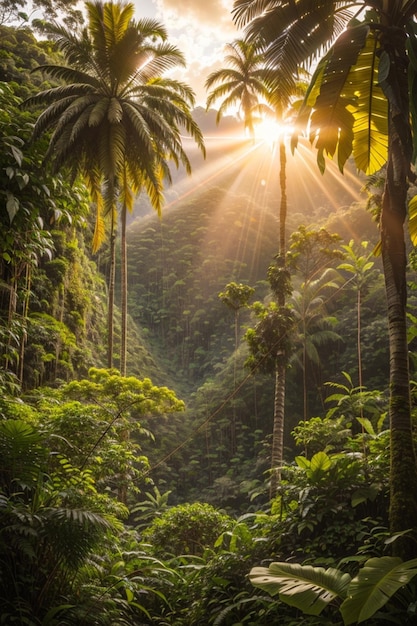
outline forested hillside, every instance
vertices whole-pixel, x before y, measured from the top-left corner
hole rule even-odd
[[[396,252],[392,277],[387,270],[384,213],[392,168],[383,165],[371,175],[357,172],[354,155],[342,165],[345,135],[338,130],[339,153],[317,154],[305,136],[269,138],[249,134],[246,115],[222,117],[214,108],[195,107],[189,87],[161,75],[182,56],[166,42],[163,24],[134,18],[134,5],[88,3],[83,32],[74,3],[59,3],[66,21],[52,26],[19,13],[20,2],[0,2],[0,478],[0,623],[33,626],[148,626],[329,625],[415,623],[416,523],[399,528],[398,515],[409,521],[408,503],[400,513],[391,504],[414,470],[414,454],[393,457],[392,414],[401,391],[393,383],[395,334],[387,322],[387,301],[402,269],[407,281],[407,385],[413,430],[404,416],[402,434],[415,451],[416,358],[416,207],[414,177],[409,173],[409,231],[405,230],[407,262]],[[266,104],[282,113],[264,73],[264,51],[248,39],[233,49],[253,61]],[[278,421],[284,447],[274,466]],[[40,0],[35,7],[46,18],[47,5]],[[360,29],[363,46],[370,29]],[[323,168],[324,154],[335,157]]]

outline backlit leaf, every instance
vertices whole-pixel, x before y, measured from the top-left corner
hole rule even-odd
[[[364,622],[376,613],[400,588],[408,583],[417,573],[417,559],[404,562],[395,557],[370,558],[349,585],[348,596],[341,605],[341,612],[346,626],[351,624]]]
[[[256,587],[263,589],[272,595],[279,595],[280,600],[290,605],[298,608],[309,615],[319,615],[333,599],[346,597],[347,589],[351,579],[350,575],[333,568],[326,569],[319,567],[305,566],[294,563],[276,562],[270,564],[269,568],[256,567],[251,570],[249,577],[252,584]]]

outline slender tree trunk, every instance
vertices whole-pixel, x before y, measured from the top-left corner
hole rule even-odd
[[[270,494],[271,498],[276,495],[278,486],[281,479],[281,469],[283,461],[283,442],[285,415],[286,373],[286,361],[283,349],[280,347],[278,352],[275,373],[275,386],[273,430],[271,460],[271,472]],[[284,139],[281,139],[279,147],[280,169],[280,188],[281,192],[280,203],[279,238],[279,252],[278,259],[279,269],[284,271],[286,263],[285,259],[286,249],[286,222],[287,206],[286,183],[286,152]],[[277,302],[279,307],[284,307],[286,303],[286,296],[285,289],[281,289],[277,295]]]
[[[25,349],[27,341],[27,328],[29,308],[30,297],[31,287],[31,266],[28,264],[26,264],[25,275],[25,294],[23,303],[22,318],[22,325],[23,323],[22,334],[19,350],[19,372],[18,376],[19,380],[21,386],[23,386],[24,366]]]
[[[307,342],[306,333],[305,316],[303,320],[303,362],[302,366],[303,388],[303,421],[306,422],[308,417],[307,404],[308,404],[307,389]],[[305,310],[303,314],[305,315]]]
[[[279,235],[279,252],[283,262],[283,267],[285,267],[286,243],[286,229],[287,207],[286,178],[286,167],[287,161],[285,144],[284,139],[282,139],[279,146],[280,164],[280,187],[281,191],[280,210]],[[285,292],[282,295],[282,302],[277,303],[281,306],[285,306]]]
[[[362,368],[362,362],[361,339],[361,290],[358,285],[357,296],[357,345],[358,367],[358,382],[360,389],[363,385]],[[362,415],[363,410],[361,404],[361,417]]]
[[[395,51],[391,51],[391,68],[389,80],[391,88],[395,90],[395,104],[390,101],[389,120],[389,153],[381,219],[382,254],[387,300],[390,355],[390,398],[389,411],[391,432],[390,451],[391,457],[390,480],[390,529],[393,534],[414,528],[414,537],[405,536],[394,542],[394,551],[403,558],[411,558],[417,555],[417,546],[415,532],[417,524],[417,469],[412,432],[409,370],[406,319],[407,286],[406,281],[406,265],[407,261],[404,236],[404,223],[406,216],[409,165],[411,161],[411,137],[408,119],[408,99],[407,66],[405,54],[399,47]],[[401,102],[402,110],[398,110],[397,102]]]
[[[281,470],[283,459],[283,442],[285,414],[285,397],[286,365],[285,360],[282,354],[277,360],[275,375],[274,417],[273,426],[272,448],[271,453],[271,473],[270,494],[271,498],[275,496],[281,479]]]
[[[234,322],[235,344],[233,367],[233,387],[236,391],[237,375],[237,352],[239,344],[239,332],[240,328],[239,319],[239,308],[234,308]],[[231,433],[231,437],[230,446],[232,453],[235,453],[237,448],[237,439],[238,421],[235,401],[235,397],[233,397],[232,402],[232,414]],[[239,427],[240,425],[240,419],[239,421]]]
[[[10,281],[9,290],[9,295],[8,318],[7,323],[8,333],[7,346],[5,352],[5,369],[8,369],[9,365],[12,360],[11,355],[13,328],[17,304],[17,289],[16,285],[17,281],[16,275],[14,275]]]
[[[113,366],[114,344],[114,306],[115,284],[116,254],[116,229],[114,213],[114,209],[112,209],[110,243],[110,265],[109,276],[108,299],[108,341],[107,364],[110,370]]]
[[[126,229],[127,213],[126,204],[124,203],[122,208],[121,217],[121,337],[120,360],[120,372],[122,376],[126,376],[127,346],[127,252]]]

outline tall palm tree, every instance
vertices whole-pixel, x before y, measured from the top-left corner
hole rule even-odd
[[[415,23],[417,0],[364,0],[353,2],[300,0],[296,3],[277,0],[234,0],[234,16],[238,26],[246,25],[249,34],[255,38],[261,36],[269,43],[265,61],[291,74],[295,67],[329,49],[320,62],[314,75],[307,95],[304,110],[305,117],[310,120],[310,138],[317,148],[319,167],[324,170],[326,154],[336,157],[341,170],[352,153],[359,170],[371,175],[386,164],[386,176],[380,220],[381,246],[387,299],[390,348],[390,423],[391,427],[390,524],[393,533],[416,528],[417,510],[417,469],[412,434],[406,319],[407,286],[406,281],[406,256],[403,225],[407,217],[407,193],[410,180],[416,178],[411,168],[415,161],[417,141],[417,106],[414,95],[417,84],[417,31]],[[417,553],[417,543],[404,537],[395,543],[395,549],[403,556]],[[352,19],[354,9],[362,20]]]
[[[217,117],[217,123],[227,110],[237,105],[249,135],[253,138],[255,133],[255,108],[260,98],[265,97],[266,93],[264,59],[261,47],[257,41],[250,42],[243,39],[237,39],[226,46],[226,54],[224,59],[226,66],[210,74],[205,83],[206,89],[211,89],[207,98],[207,109],[218,100],[223,99],[218,110]]]
[[[163,182],[171,180],[168,161],[172,160],[176,166],[183,165],[189,174],[192,167],[181,143],[181,132],[185,132],[196,141],[204,153],[202,134],[191,114],[195,94],[187,84],[164,77],[166,71],[184,64],[184,57],[176,47],[168,43],[166,30],[162,24],[152,19],[134,20],[134,4],[87,2],[88,26],[77,34],[56,24],[47,26],[47,32],[54,37],[67,62],[66,66],[49,65],[38,68],[53,78],[64,82],[61,86],[46,90],[27,100],[26,105],[47,105],[34,126],[34,138],[53,128],[47,157],[52,158],[55,170],[68,165],[73,172],[83,172],[96,204],[96,226],[93,243],[94,250],[100,246],[104,234],[103,211],[110,214],[112,250],[114,245],[117,204],[121,205],[122,245],[122,335],[120,368],[123,375],[126,371],[126,344],[127,310],[126,217],[139,191],[144,189],[157,213],[161,211],[163,196]],[[109,312],[113,307],[114,281],[114,254],[112,254],[109,294]],[[113,342],[113,319],[109,317],[109,367],[112,366]]]
[[[278,126],[283,127],[288,113],[291,109],[294,99],[301,96],[306,91],[296,73],[290,75],[284,74],[272,67],[266,69],[264,54],[265,49],[262,37],[249,40],[238,39],[228,46],[229,53],[225,58],[225,62],[230,66],[213,72],[206,81],[206,88],[216,86],[210,93],[207,100],[208,107],[218,99],[225,97],[220,106],[217,117],[218,121],[230,106],[240,103],[245,125],[252,137],[256,137],[256,124],[266,118],[274,120]],[[273,139],[279,143],[280,183],[280,194],[278,253],[274,263],[269,269],[270,282],[279,307],[283,308],[282,314],[285,318],[286,295],[290,294],[289,276],[285,266],[287,201],[286,182],[286,156],[285,133],[281,132]],[[278,355],[275,361],[275,381],[274,420],[271,455],[271,496],[275,495],[280,477],[280,468],[283,462],[286,372],[285,346],[281,349],[275,345],[273,349]]]
[[[287,201],[287,162],[285,125],[289,122],[295,111],[294,107],[296,99],[303,95],[306,89],[306,84],[303,80],[299,81],[297,74],[287,75],[280,72],[278,67],[268,70],[265,81],[267,88],[264,102],[259,103],[257,108],[262,117],[271,117],[275,122],[279,130],[278,135],[275,139],[278,143],[279,157],[280,202],[279,217],[279,243],[275,263],[269,267],[268,274],[271,287],[281,312],[285,315],[286,301],[287,296],[291,294],[291,284],[290,275],[286,266],[287,243],[286,239]],[[282,346],[278,348],[279,358],[276,359],[275,380],[274,415],[271,461],[272,472],[271,477],[271,497],[276,494],[281,475],[281,467],[283,463],[284,447],[285,403],[286,387],[287,351],[284,346],[287,341],[286,337]]]

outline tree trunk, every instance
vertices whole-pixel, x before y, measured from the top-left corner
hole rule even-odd
[[[125,202],[122,207],[121,218],[121,337],[120,360],[120,372],[122,376],[126,376],[127,346],[127,252],[126,229],[127,211]]]
[[[19,371],[18,376],[21,387],[23,387],[24,367],[25,350],[27,339],[27,329],[28,319],[31,288],[31,266],[26,263],[25,274],[25,284],[24,297],[22,311],[22,333],[19,350]]]
[[[407,286],[406,279],[406,266],[407,260],[404,235],[404,223],[406,216],[409,165],[411,161],[411,136],[409,126],[407,67],[404,53],[398,55],[398,49],[390,54],[392,61],[389,82],[396,95],[395,102],[389,102],[389,152],[381,218],[381,230],[382,252],[387,302],[390,355],[390,397],[389,412],[391,433],[390,450],[391,459],[390,478],[390,529],[392,533],[397,533],[410,529],[416,529],[417,519],[417,473],[412,431],[406,316]],[[394,542],[394,552],[403,558],[411,558],[417,556],[417,544],[414,537],[405,536]],[[402,111],[397,109],[400,101]]]
[[[114,299],[115,289],[116,247],[116,228],[114,216],[114,209],[112,209],[110,244],[110,265],[109,276],[108,299],[108,341],[107,364],[110,370],[113,366],[114,342]]]
[[[285,413],[285,393],[286,371],[286,364],[283,355],[277,359],[275,375],[274,419],[273,424],[272,449],[271,454],[271,470],[270,497],[272,498],[276,495],[279,483],[281,479],[281,469],[283,461],[283,441]]]
[[[272,444],[271,459],[271,472],[270,497],[272,498],[276,495],[279,483],[281,479],[281,469],[283,462],[283,441],[285,417],[286,373],[286,361],[283,348],[279,348],[277,356],[275,375],[274,414]],[[279,238],[279,252],[278,259],[279,269],[285,271],[286,237],[286,222],[287,206],[286,183],[286,152],[284,139],[282,139],[279,146],[280,168],[280,188],[281,192],[280,203]],[[286,303],[286,295],[284,287],[277,293],[277,302],[279,307],[284,307]]]

